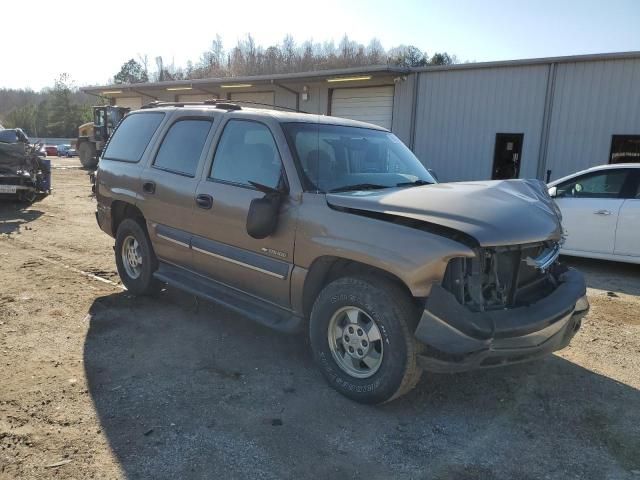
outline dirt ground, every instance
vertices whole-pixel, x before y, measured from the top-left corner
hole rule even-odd
[[[425,374],[417,388],[402,399],[380,407],[364,407],[351,402],[329,388],[313,364],[305,336],[281,336],[224,309],[170,289],[153,299],[134,299],[119,287],[112,251],[113,240],[97,229],[87,173],[77,168],[77,159],[55,161],[54,194],[28,207],[0,204],[0,479],[124,478],[139,479],[226,478],[333,478],[520,479],[640,479],[640,266],[585,260],[566,260],[587,273],[592,309],[570,347],[543,360],[519,366],[455,375]]]

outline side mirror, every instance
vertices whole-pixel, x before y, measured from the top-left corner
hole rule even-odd
[[[267,237],[274,233],[277,227],[279,209],[282,202],[285,192],[250,182],[259,190],[265,193],[264,197],[254,199],[251,201],[247,217],[246,226],[247,233],[253,238],[258,239],[262,239]]]
[[[548,188],[548,192],[549,196],[553,198],[557,196],[557,187],[555,186]]]
[[[433,169],[427,169],[430,175],[437,181],[439,181],[438,177],[436,173]]]

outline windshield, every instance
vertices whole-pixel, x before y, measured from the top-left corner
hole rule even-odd
[[[434,179],[410,150],[394,135],[388,132],[365,128],[306,123],[282,124],[290,146],[296,157],[298,169],[304,181],[306,190],[325,192],[384,188],[431,183],[437,183]]]

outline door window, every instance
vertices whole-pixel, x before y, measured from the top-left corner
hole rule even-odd
[[[263,124],[254,121],[238,120],[230,120],[226,125],[217,147],[210,176],[214,180],[249,186],[254,182],[276,189],[280,184],[282,177],[282,165],[275,141],[269,129]]]
[[[154,162],[155,167],[172,172],[189,176],[194,176],[209,132],[212,124],[212,120],[198,119],[187,119],[178,121],[172,125],[163,140]]]
[[[158,112],[149,112],[130,115],[125,117],[110,140],[104,153],[103,158],[111,160],[117,160],[131,162],[138,162],[141,158],[148,144],[164,117],[164,113]]]
[[[586,174],[558,185],[557,192],[557,197],[596,198],[619,198],[621,194],[628,176],[627,170],[608,170],[608,171]]]

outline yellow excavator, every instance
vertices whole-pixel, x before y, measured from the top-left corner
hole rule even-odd
[[[130,108],[114,106],[92,106],[94,121],[81,125],[78,129],[78,137],[76,146],[82,166],[86,168],[95,168],[103,149],[115,128],[122,119],[130,110]]]

